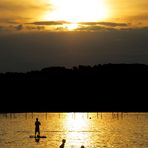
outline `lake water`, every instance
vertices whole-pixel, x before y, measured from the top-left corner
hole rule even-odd
[[[0,114],[0,147],[5,148],[59,148],[61,143],[62,139],[66,139],[65,148],[80,148],[82,144],[87,148],[148,148],[148,113],[113,113],[115,114],[109,113],[17,113],[13,114],[7,113],[9,114]],[[34,123],[37,116],[41,124],[40,131],[41,129],[41,135],[45,135],[48,137],[44,139],[41,138],[38,142],[33,138],[29,138],[30,135],[34,135]]]

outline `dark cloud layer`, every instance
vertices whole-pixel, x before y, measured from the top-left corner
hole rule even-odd
[[[15,32],[19,32],[17,31],[21,32],[28,31],[26,32],[30,31],[30,33],[33,31],[41,31],[45,30],[45,27],[40,25],[34,25],[36,26],[31,25],[17,24],[10,24],[12,25],[4,26],[0,26],[0,32],[3,32],[7,34],[8,33],[12,34],[10,33]]]
[[[125,23],[121,23],[109,22],[80,22],[77,24],[84,25],[88,25],[92,26],[101,25],[113,27],[118,27],[116,26],[122,27],[126,27],[129,25]],[[30,24],[39,25],[57,25],[70,24],[70,22],[64,21],[42,21],[38,22],[34,22]]]
[[[115,30],[111,30],[99,32],[61,32],[57,33],[47,32],[37,32],[23,33],[19,32],[15,33],[0,33],[0,72],[11,71],[24,71],[40,69],[44,67],[51,66],[72,66],[81,64],[90,65],[108,63],[143,63],[148,64],[148,27],[139,29]],[[23,26],[18,26],[20,29]]]
[[[38,22],[34,22],[29,24],[40,25],[57,25],[70,24],[69,22],[63,21],[42,21]]]
[[[118,27],[116,26],[122,27],[126,27],[129,25],[125,23],[121,23],[109,22],[81,22],[78,24],[85,25],[101,25],[113,27]]]
[[[65,25],[64,27],[65,23],[66,25],[70,24],[69,25],[72,23],[65,21],[43,21],[28,23],[20,23],[14,20],[15,21],[8,21],[6,25],[1,26],[0,30],[21,31],[37,30],[45,30],[55,32],[53,31],[59,32],[68,31],[68,29]],[[130,24],[123,23],[105,22],[79,22],[78,25],[79,25],[78,28],[74,29],[74,31],[98,31],[103,30],[120,29],[129,28],[130,26]]]
[[[16,28],[15,26],[16,30],[22,30],[23,29],[23,25],[19,24],[21,25],[17,25]]]
[[[117,28],[115,27],[122,28],[129,28],[130,26],[130,24],[124,23],[107,22],[78,22],[78,26],[79,24],[78,28],[75,29],[75,31],[96,31],[112,29]],[[47,26],[51,27],[49,26],[54,26],[54,27],[58,26],[57,29],[54,30],[53,28],[53,31],[65,31],[66,28],[63,27],[64,24],[71,24],[70,22],[64,21],[38,21],[40,22],[35,22],[29,23],[27,24],[38,25]]]

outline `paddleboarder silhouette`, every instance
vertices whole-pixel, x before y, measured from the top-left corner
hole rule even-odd
[[[38,118],[36,118],[35,125],[35,138],[37,133],[38,133],[37,137],[41,136],[40,135],[40,127],[41,123],[39,122]]]

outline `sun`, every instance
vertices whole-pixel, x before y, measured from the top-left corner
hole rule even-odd
[[[72,22],[72,24],[75,24],[79,22],[87,22],[98,21],[106,19],[109,15],[106,3],[105,4],[105,0],[50,0],[50,1],[55,9],[51,12],[44,15],[44,20],[62,20],[70,22]]]

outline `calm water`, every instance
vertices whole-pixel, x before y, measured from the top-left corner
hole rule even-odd
[[[114,116],[110,113],[74,113],[32,113],[20,113],[18,114],[0,114],[0,147],[5,148],[58,148],[61,143],[62,139],[66,139],[65,148],[80,148],[81,145],[83,145],[87,148],[148,148],[148,113],[138,113],[140,114],[132,113],[125,113],[123,114],[119,113]],[[48,137],[45,139],[41,139],[37,143],[34,138],[29,138],[30,135],[34,135],[34,123],[37,116],[41,123],[41,135],[45,135]]]

